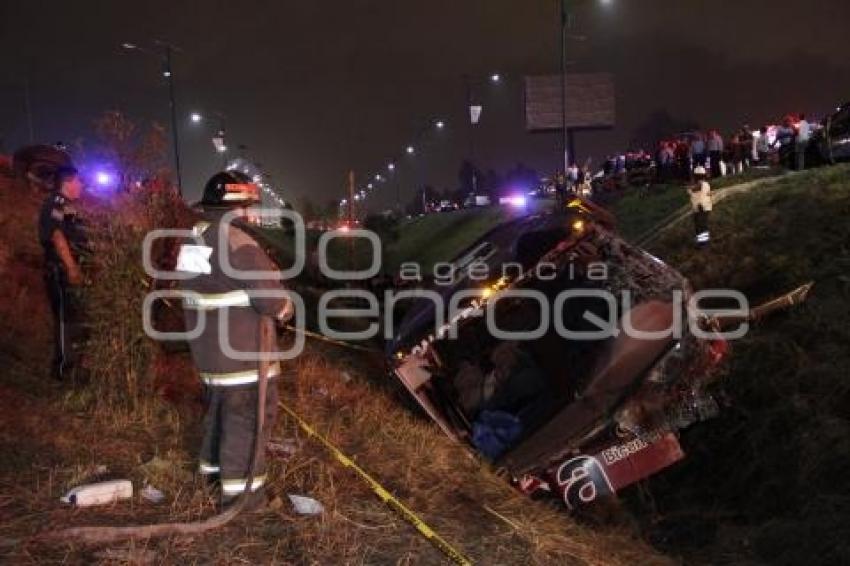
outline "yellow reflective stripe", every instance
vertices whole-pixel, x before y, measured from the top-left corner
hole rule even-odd
[[[194,236],[201,236],[211,225],[209,222],[201,221],[193,225],[192,232]]]
[[[225,373],[199,372],[200,377],[204,383],[208,385],[231,386],[254,383],[258,381],[258,369],[250,369],[241,371]],[[279,375],[281,370],[279,362],[275,362],[269,366],[267,377],[271,378]]]
[[[205,461],[199,461],[199,472],[204,475],[209,474],[214,474],[220,472],[220,467]]]
[[[183,301],[184,307],[195,309],[212,309],[228,307],[245,307],[250,306],[250,297],[246,291],[242,290],[238,290],[225,293],[209,294],[198,293],[184,296]]]
[[[238,192],[234,191],[225,193],[222,198],[223,201],[258,201],[257,195],[249,192]]]
[[[241,493],[246,490],[245,489],[247,482],[247,478],[242,478],[240,479],[221,479],[222,492],[229,495]],[[251,491],[255,491],[264,485],[267,477],[266,474],[253,479],[251,486]]]

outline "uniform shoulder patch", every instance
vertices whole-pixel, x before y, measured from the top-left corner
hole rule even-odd
[[[209,260],[213,251],[211,247],[205,246],[184,244],[180,247],[175,270],[185,272],[199,274],[211,274],[211,265]]]

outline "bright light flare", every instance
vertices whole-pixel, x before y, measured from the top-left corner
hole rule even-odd
[[[413,146],[407,146],[406,150],[407,154],[411,155],[414,154],[415,150]]]
[[[95,181],[98,186],[105,187],[111,185],[113,180],[112,175],[105,171],[98,171],[95,175]]]
[[[513,195],[511,196],[503,197],[499,199],[500,204],[504,204],[509,205],[516,208],[522,208],[526,206],[527,200],[525,196],[521,195]]]
[[[490,78],[491,82],[495,83],[499,83],[501,80],[501,75],[497,73],[495,73],[490,76]]]
[[[192,112],[190,116],[190,118],[191,122],[196,123],[200,123],[202,120],[202,116],[200,113],[196,112]]]

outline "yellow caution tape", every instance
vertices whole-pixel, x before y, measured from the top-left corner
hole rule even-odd
[[[418,532],[456,564],[467,566],[473,563],[453,547],[414,513],[402,503],[326,438],[318,432],[291,409],[280,401],[279,407],[292,417],[307,434],[317,439],[336,459],[342,465],[353,470],[371,489],[375,494],[379,498],[405,520],[415,527]]]
[[[283,327],[294,332],[300,333],[309,338],[332,344],[349,349],[374,353],[383,353],[379,349],[362,346],[343,341],[330,338],[322,334],[287,324]]]

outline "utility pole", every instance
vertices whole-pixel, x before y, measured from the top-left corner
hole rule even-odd
[[[348,178],[348,230],[354,230],[354,208],[355,182],[355,174],[353,169],[349,171]],[[349,268],[353,270],[355,265],[355,259],[354,238],[349,238]]]
[[[354,223],[353,225],[354,212],[353,205],[354,207],[355,185],[355,174],[353,170],[350,170],[348,176],[348,223],[349,229],[353,229]]]

